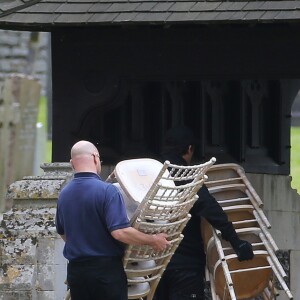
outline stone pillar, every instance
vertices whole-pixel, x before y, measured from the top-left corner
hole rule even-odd
[[[66,286],[64,283],[66,276],[66,260],[62,257],[63,240],[57,235],[55,227],[55,220],[56,206],[58,195],[61,189],[72,177],[73,173],[69,163],[49,163],[41,166],[44,171],[43,175],[39,176],[28,176],[11,184],[8,189],[7,198],[14,203],[13,208],[4,213],[0,228],[0,300],[7,300],[20,299],[25,300],[53,300],[62,299],[66,291]]]
[[[15,165],[10,166],[13,171],[10,183],[20,179],[24,176],[33,175],[33,166],[35,149],[37,116],[38,112],[41,86],[34,78],[21,75],[17,75],[7,79],[7,89],[9,94],[8,97],[13,97],[13,102],[19,103],[20,111],[20,121],[16,127],[16,134],[14,142],[14,146],[11,150],[13,157],[11,162]]]
[[[294,299],[300,299],[300,291],[299,287],[300,277],[300,203],[300,197],[296,190],[291,188],[291,176],[260,174],[252,174],[247,174],[247,176],[252,185],[264,203],[264,211],[272,227],[271,226],[270,232],[280,250],[279,258],[288,276],[288,285],[293,295]],[[285,292],[281,290],[278,300],[286,300],[287,298]]]
[[[7,186],[14,181],[20,179],[24,176],[33,174],[34,156],[35,152],[36,126],[40,95],[40,84],[34,78],[22,75],[16,75],[6,78],[0,92],[0,175],[1,179],[0,196],[0,211],[4,211],[8,204],[2,201],[6,191]]]
[[[16,127],[20,120],[20,110],[19,103],[14,102],[12,98],[8,96],[7,82],[0,84],[0,180],[0,212],[4,211],[5,207],[4,198],[5,193],[10,179],[10,166],[12,158],[11,151],[12,145],[14,144],[16,132]]]

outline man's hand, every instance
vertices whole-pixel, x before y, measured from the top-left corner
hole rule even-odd
[[[236,238],[232,241],[230,241],[231,244],[238,257],[239,261],[250,260],[254,257],[254,255],[251,243],[247,242],[249,241],[242,240],[238,238]]]
[[[166,239],[167,237],[168,236],[164,233],[158,233],[160,234],[153,235],[153,243],[150,245],[152,246],[154,250],[158,251],[162,251],[168,247],[169,245],[170,247],[170,242]]]

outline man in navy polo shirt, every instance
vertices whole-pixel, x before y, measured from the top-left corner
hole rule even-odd
[[[71,163],[75,172],[74,179],[63,188],[58,198],[56,218],[56,229],[65,242],[63,253],[68,262],[67,279],[70,289],[72,300],[127,300],[127,279],[122,263],[122,258],[124,254],[124,243],[139,245],[147,244],[160,251],[166,248],[169,244],[165,234],[149,235],[138,231],[130,226],[123,199],[116,187],[111,184],[102,181],[99,175],[101,171],[100,155],[96,147],[88,141],[79,141],[71,148]]]

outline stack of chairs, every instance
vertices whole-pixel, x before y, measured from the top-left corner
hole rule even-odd
[[[151,247],[144,245],[140,246],[128,245],[124,257],[124,266],[128,280],[128,299],[144,299],[151,300],[161,277],[167,265],[183,237],[182,231],[190,217],[189,211],[198,197],[197,192],[202,186],[207,177],[205,175],[208,170],[215,162],[214,158],[203,164],[195,166],[180,166],[172,164],[167,161],[163,164],[155,160],[146,158],[121,161],[116,165],[113,175],[116,179],[122,190],[128,198],[137,203],[137,207],[131,218],[131,225],[140,231],[150,234],[166,233],[171,246],[161,252],[156,251]]]
[[[210,159],[208,162],[198,165],[192,166],[180,166],[172,164],[168,161],[163,164],[156,160],[147,158],[125,160],[118,163],[110,176],[105,181],[115,184],[120,190],[124,198],[128,215],[132,226],[140,231],[149,234],[165,233],[170,244],[163,252],[156,251],[151,247],[144,245],[136,246],[132,245],[128,245],[125,252],[123,263],[128,279],[128,299],[144,299],[151,300],[161,277],[167,265],[183,237],[182,231],[190,218],[189,211],[198,198],[197,193],[207,178],[206,173],[215,162],[215,158]],[[65,300],[70,300],[70,291],[68,291]]]
[[[256,299],[272,300],[277,298],[278,292],[275,286],[275,278],[279,283],[289,299],[294,299],[285,281],[287,276],[280,263],[276,255],[278,248],[269,231],[271,226],[263,211],[263,203],[248,180],[242,167],[236,164],[219,164],[211,167],[207,173],[208,179],[205,183],[211,193],[216,199],[228,216],[228,218],[233,224],[240,239],[246,240],[252,244],[254,253],[254,259],[240,262],[229,243],[221,239],[220,233],[211,226],[207,221],[203,220],[201,229],[207,256],[207,277],[210,283],[213,300]]]

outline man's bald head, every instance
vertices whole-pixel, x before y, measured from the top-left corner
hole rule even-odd
[[[73,145],[72,149],[71,150],[71,157],[72,159],[79,156],[88,155],[86,154],[90,155],[96,152],[97,154],[98,152],[98,151],[96,147],[90,142],[88,141],[82,140]]]
[[[98,151],[94,144],[88,141],[82,140],[73,145],[73,146],[71,150],[71,159],[70,161],[73,167],[76,172],[91,172],[95,173],[100,174],[101,170],[100,156]]]

